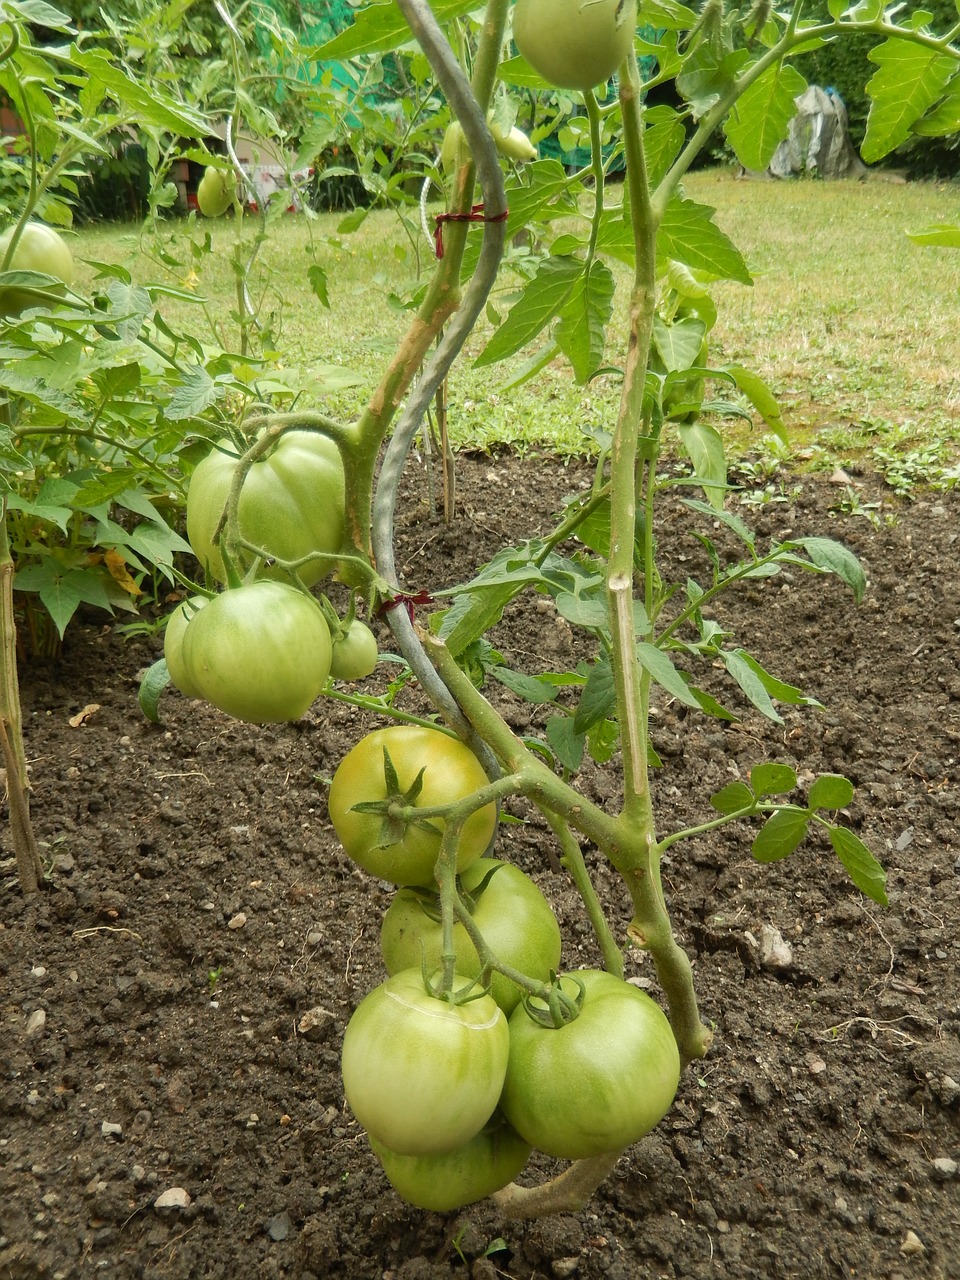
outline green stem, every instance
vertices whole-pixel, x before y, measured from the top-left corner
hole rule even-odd
[[[601,950],[605,969],[619,977],[623,978],[623,956],[607,921],[598,895],[590,877],[580,844],[573,835],[567,822],[542,805],[540,809],[561,846],[561,863],[570,874],[581,898]]]

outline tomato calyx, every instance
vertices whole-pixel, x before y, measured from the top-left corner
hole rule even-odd
[[[461,988],[455,990],[448,986],[442,971],[435,977],[428,970],[425,956],[421,963],[421,972],[426,992],[433,998],[457,1006],[464,1005],[490,995],[490,983],[479,978],[475,978]]]
[[[440,836],[443,831],[433,822],[419,815],[416,804],[422,790],[426,766],[422,767],[406,791],[401,789],[397,772],[386,745],[383,750],[384,779],[387,795],[383,800],[359,802],[350,807],[352,812],[382,816],[382,821],[378,839],[372,848],[388,848],[401,842],[410,826]]]
[[[572,996],[563,990],[560,978],[552,972],[550,985],[546,987],[537,995],[525,995],[522,999],[524,1010],[533,1021],[549,1029],[559,1029],[573,1022],[579,1015],[583,1007],[586,992],[585,983],[574,974],[564,974],[562,979],[572,982],[577,988],[577,994]]]

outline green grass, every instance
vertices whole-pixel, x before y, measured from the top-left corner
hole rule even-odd
[[[916,247],[903,230],[958,218],[955,188],[929,184],[736,181],[728,171],[706,171],[687,178],[686,195],[717,208],[716,220],[741,248],[756,277],[752,288],[720,283],[715,360],[745,362],[765,377],[781,400],[796,447],[816,465],[859,458],[884,468],[883,457],[914,458],[916,470],[932,472],[951,465],[960,433],[960,253]],[[307,371],[331,364],[356,373],[360,385],[328,395],[324,407],[343,417],[357,414],[406,324],[407,314],[384,301],[386,294],[402,294],[430,264],[429,247],[422,238],[414,246],[394,214],[373,213],[353,235],[339,235],[340,215],[286,218],[277,223],[257,260],[254,295],[280,318],[278,343],[285,364]],[[610,426],[617,407],[618,381],[609,375],[580,388],[558,363],[518,390],[503,389],[523,361],[476,370],[469,359],[482,349],[484,333],[473,336],[450,379],[450,425],[455,444],[476,449],[544,449],[570,454],[585,449],[584,425]],[[98,227],[81,230],[75,256],[124,262],[136,279],[189,283],[209,305],[203,310],[172,302],[162,308],[170,320],[202,335],[211,318],[228,348],[236,349],[236,327],[228,319],[236,300],[230,256],[237,229],[230,219],[202,223],[193,233],[198,240],[209,234],[215,249],[192,278],[187,268],[167,270],[144,258],[137,228]],[[317,302],[306,285],[307,248],[312,235],[329,278],[330,311]],[[186,223],[174,223],[165,231],[166,248],[187,264]],[[760,438],[728,423],[731,447],[742,451]],[[611,333],[610,363],[622,359],[622,325]],[[622,320],[629,276],[623,271],[615,319]],[[256,227],[252,219],[243,227],[247,253]]]

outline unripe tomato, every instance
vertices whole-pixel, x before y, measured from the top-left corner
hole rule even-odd
[[[377,813],[354,811],[355,804],[386,801],[390,793],[384,751],[388,751],[401,793],[407,793],[422,771],[422,786],[413,804],[423,809],[458,802],[488,784],[480,762],[465,744],[435,729],[404,724],[375,731],[362,738],[341,761],[330,786],[328,801],[329,817],[347,854],[368,873],[400,885],[432,885],[445,822],[442,818],[431,818],[428,825],[412,821],[385,843],[385,818]],[[484,853],[495,831],[496,807],[492,803],[473,813],[462,827],[456,867],[461,873]]]
[[[528,63],[549,83],[557,87],[585,91],[608,80],[624,60],[634,39],[637,22],[637,0],[517,0],[514,11],[513,36],[519,50]]]
[[[74,281],[75,267],[70,249],[58,233],[44,224],[31,222],[25,225],[6,270],[36,271],[54,277],[63,285],[69,285]],[[27,289],[0,289],[0,313],[14,315],[32,306],[44,305],[43,300],[39,300]],[[0,237],[0,264],[4,259],[15,228],[10,227]],[[51,285],[48,291],[61,291],[58,286]]]
[[[207,598],[202,596],[194,596],[180,604],[172,613],[168,619],[164,634],[164,656],[172,684],[184,695],[191,698],[202,697],[201,693],[190,677],[183,656],[183,640],[186,629],[198,610],[207,604]]]
[[[496,146],[502,155],[517,162],[533,161],[539,154],[527,135],[522,130],[515,126],[505,132],[494,122],[490,122],[490,131]]]
[[[334,642],[330,675],[334,680],[351,681],[363,679],[370,675],[376,667],[379,655],[377,640],[371,629],[360,620],[355,618],[350,623],[345,633]]]
[[[558,967],[561,953],[561,931],[549,903],[533,881],[512,864],[482,857],[463,872],[460,885],[470,898],[486,876],[494,872],[476,900],[472,917],[488,945],[500,960],[532,978],[545,982]],[[381,947],[388,974],[421,964],[421,956],[429,972],[440,966],[442,954],[442,928],[435,915],[439,902],[429,915],[422,896],[408,888],[398,890],[384,917],[381,930]],[[461,923],[453,927],[457,969],[471,977],[479,976],[481,965],[475,948]],[[492,977],[490,993],[508,1016],[520,1001],[520,988],[497,972]]]
[[[396,974],[367,995],[352,1015],[343,1038],[342,1067],[345,1096],[358,1121],[374,1140],[401,1156],[449,1155],[475,1137],[493,1115],[502,1086],[507,1062],[509,1035],[505,1015],[488,995],[458,1005],[427,993],[419,967]],[[458,975],[454,980],[455,990],[466,986],[469,981]]]
[[[416,1207],[435,1212],[448,1212],[476,1202],[503,1188],[520,1174],[529,1157],[531,1148],[498,1114],[478,1134],[463,1146],[446,1155],[422,1156],[399,1155],[371,1137],[370,1144],[392,1186],[406,1202]]]
[[[337,553],[341,549],[344,533],[344,488],[343,467],[339,451],[330,439],[313,431],[294,430],[284,433],[269,454],[249,467],[239,502],[239,531],[243,538],[263,548],[272,556],[291,561],[312,555]],[[198,560],[219,582],[226,582],[226,570],[214,534],[221,517],[238,461],[238,452],[230,441],[223,440],[196,466],[188,488],[186,510],[188,539]],[[313,585],[331,570],[329,558],[305,562],[298,571],[307,586]],[[264,577],[275,576],[279,571],[267,567],[261,572]],[[240,569],[249,567],[249,560],[242,562]]]
[[[608,972],[582,970],[561,980],[564,992],[576,995],[573,975],[584,984],[585,996],[579,1016],[562,1027],[545,1026],[531,1018],[523,1004],[510,1017],[510,1056],[501,1104],[502,1111],[517,1132],[533,1146],[555,1157],[576,1160],[623,1149],[641,1138],[658,1123],[671,1106],[679,1083],[680,1063],[676,1042],[665,1014],[648,995]]]
[[[324,688],[329,672],[332,647],[328,628],[318,605],[301,591],[284,583],[262,580],[220,593],[195,615],[183,632],[181,653],[188,687],[229,715],[253,723],[286,722],[299,719]]]
[[[235,199],[237,186],[237,177],[234,171],[212,167],[207,167],[197,189],[197,202],[200,212],[207,217],[218,217],[223,215]]]

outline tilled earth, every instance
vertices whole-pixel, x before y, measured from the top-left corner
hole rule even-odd
[[[774,672],[822,701],[825,710],[785,708],[782,726],[761,718],[714,672],[703,678],[743,716],[730,726],[679,710],[664,697],[657,711],[655,745],[664,763],[654,782],[663,831],[708,819],[708,795],[765,758],[790,763],[804,780],[821,771],[844,772],[858,787],[847,821],[886,865],[891,906],[880,910],[852,887],[825,840],[811,839],[784,864],[756,865],[746,825],[673,846],[664,871],[678,937],[692,956],[702,1014],[717,1030],[711,1056],[687,1071],[674,1109],[652,1136],[630,1151],[584,1212],[531,1223],[504,1222],[489,1202],[445,1217],[411,1210],[393,1194],[344,1102],[338,1067],[342,1030],[359,998],[382,978],[377,930],[391,890],[352,867],[326,819],[326,784],[343,753],[373,722],[351,707],[322,700],[296,726],[248,727],[174,693],[164,694],[162,728],[144,722],[136,706],[137,675],[160,652],[158,639],[124,640],[95,621],[70,633],[62,660],[22,672],[36,828],[52,867],[50,889],[25,902],[7,849],[0,894],[0,1279],[69,1280],[90,1275],[158,1280],[542,1278],[730,1280],[830,1277],[956,1280],[960,1273],[960,847],[958,843],[960,710],[958,544],[960,496],[950,491],[899,506],[872,476],[853,483],[874,521],[839,512],[846,487],[809,477],[783,487],[783,499],[743,512],[764,540],[791,532],[838,537],[861,556],[870,583],[860,608],[838,580],[797,573],[766,580],[717,607],[717,619]],[[583,464],[508,457],[459,459],[460,518],[451,532],[430,519],[416,484],[408,497],[400,562],[412,590],[461,581],[501,545],[547,528],[565,497],[590,482]],[[541,821],[520,809],[524,823],[504,827],[503,850],[537,879],[562,918],[566,967],[597,963],[596,952]],[[535,597],[513,606],[493,638],[513,666],[531,672],[569,667],[581,654],[568,626]],[[658,539],[665,566],[680,580],[705,573],[703,551],[681,506],[667,509]],[[587,768],[581,782],[592,799],[616,803],[616,771]],[[592,862],[618,928],[627,920],[614,875]],[[505,714],[520,732],[537,732],[541,713],[508,699]],[[763,950],[777,930],[789,951],[779,966]],[[542,1181],[556,1166],[538,1158],[520,1180]],[[629,973],[646,978],[642,957],[628,956]]]

